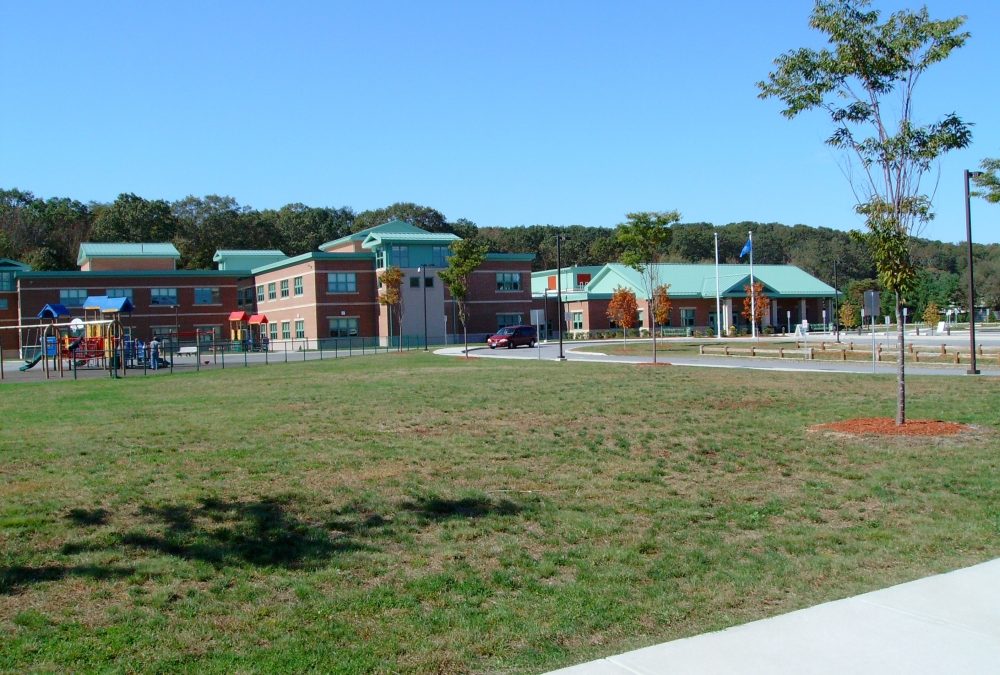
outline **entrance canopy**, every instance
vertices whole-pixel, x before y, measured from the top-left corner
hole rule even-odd
[[[245,311],[234,311],[230,313],[228,320],[231,322],[246,322],[249,316]]]
[[[249,324],[252,325],[264,324],[268,324],[269,322],[268,318],[263,314],[253,314],[249,319]]]

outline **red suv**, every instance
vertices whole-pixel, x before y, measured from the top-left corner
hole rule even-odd
[[[537,343],[536,334],[536,328],[533,326],[523,325],[502,327],[498,332],[487,339],[487,343],[491,350],[497,347],[515,348],[522,345],[533,347]]]

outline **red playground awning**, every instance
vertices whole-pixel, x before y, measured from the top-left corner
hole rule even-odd
[[[268,318],[263,314],[254,314],[249,319],[249,325],[262,324],[268,324],[269,322]]]
[[[234,322],[246,322],[249,316],[246,312],[242,311],[232,311],[229,316],[229,321]]]

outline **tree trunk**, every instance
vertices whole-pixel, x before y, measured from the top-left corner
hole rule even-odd
[[[651,320],[652,333],[653,357],[653,364],[657,363],[657,349],[656,330],[655,307],[654,302],[656,297],[654,297],[647,302],[647,307]]]
[[[464,321],[462,321],[463,326],[464,346],[465,344],[464,352],[465,358],[469,358],[468,350],[469,352],[468,343],[467,329]]]
[[[898,358],[897,363],[897,378],[898,384],[897,399],[896,425],[905,425],[906,417],[905,392],[905,351],[904,347],[905,337],[904,327],[902,321],[900,298],[898,292],[895,294],[895,311],[897,327]]]

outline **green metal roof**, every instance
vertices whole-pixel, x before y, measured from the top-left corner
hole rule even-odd
[[[257,267],[279,261],[288,257],[285,253],[279,250],[217,250],[212,259],[218,264],[219,269],[226,270],[250,270]]]
[[[341,245],[348,242],[357,241],[364,241],[370,234],[377,233],[387,233],[391,232],[401,234],[405,233],[424,234],[429,234],[425,231],[407,222],[399,220],[394,220],[383,224],[364,229],[341,238],[323,244],[318,247],[322,250]]]
[[[836,294],[833,288],[797,267],[790,265],[754,265],[754,280],[765,285],[765,294],[775,297],[832,297]],[[712,264],[678,264],[667,263],[654,265],[657,276],[657,284],[670,284],[669,293],[671,297],[685,298],[714,298],[716,294],[716,266]],[[595,276],[587,287],[590,294],[611,295],[618,286],[629,288],[639,295],[646,293],[642,274],[630,267],[617,263],[607,265]],[[718,266],[720,294],[724,296],[745,296],[744,286],[749,282],[750,265],[725,264]]]
[[[293,266],[310,260],[323,261],[370,260],[374,263],[375,258],[373,254],[369,253],[333,253],[322,251],[309,252],[253,268],[252,272],[254,275],[277,270],[287,267]]]
[[[27,279],[38,278],[60,278],[85,280],[89,279],[112,278],[160,278],[183,277],[210,277],[237,278],[249,276],[247,270],[160,270],[138,271],[90,271],[68,270],[66,271],[47,271],[19,272],[18,277]]]
[[[529,262],[534,260],[536,256],[531,253],[487,253],[486,260],[491,261],[518,261]]]
[[[24,263],[8,258],[0,258],[0,268],[4,268],[7,271],[13,270],[18,272],[23,271],[30,271],[31,267]]]
[[[368,249],[387,244],[397,243],[423,245],[450,245],[452,241],[461,240],[458,236],[451,233],[435,233],[420,231],[414,232],[371,232],[362,243],[362,247]]]
[[[80,244],[77,262],[78,265],[83,265],[89,260],[95,258],[159,258],[168,257],[176,260],[181,257],[177,249],[170,242],[160,243],[104,243],[86,242]]]

